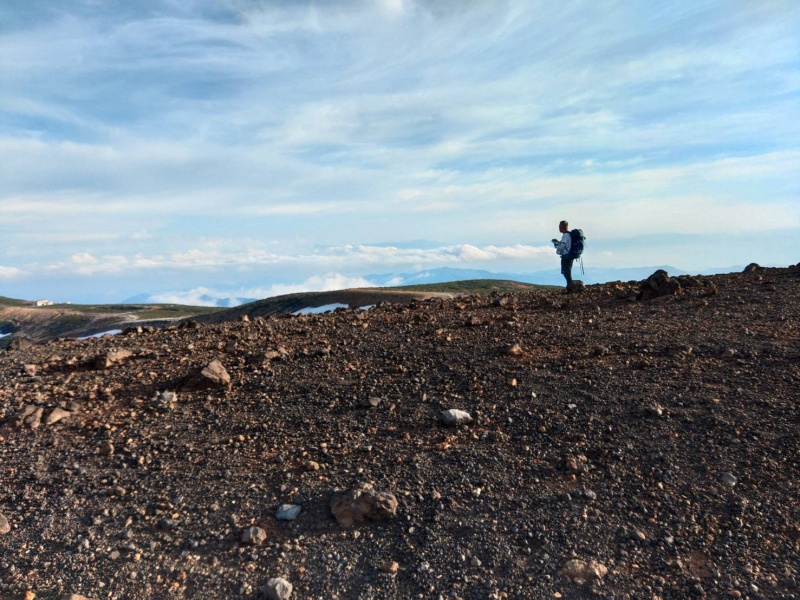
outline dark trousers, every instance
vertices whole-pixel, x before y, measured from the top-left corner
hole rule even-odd
[[[572,281],[572,277],[571,273],[574,259],[566,256],[561,258],[561,273],[565,278],[568,286]]]

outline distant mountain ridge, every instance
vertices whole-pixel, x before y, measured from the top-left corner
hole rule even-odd
[[[196,304],[201,306],[221,308],[231,308],[256,301],[263,298],[240,297],[236,296],[216,297],[208,294],[204,294],[200,296],[192,299],[192,304]],[[125,304],[161,304],[159,299],[154,300],[154,296],[147,293],[141,293],[125,299],[120,303]]]
[[[476,270],[445,267],[408,273],[376,274],[364,277],[380,286],[396,286],[432,283],[443,283],[453,281],[479,279],[494,279],[518,281],[524,283],[546,285],[562,285],[564,280],[558,269],[528,273],[494,272],[483,270]],[[585,269],[585,273],[580,273],[580,266],[576,264],[573,268],[573,277],[587,284],[593,284],[619,280],[623,281],[642,280],[661,268],[671,275],[683,275],[689,273],[668,265],[628,268]]]
[[[546,271],[539,271],[528,273],[494,272],[485,270],[448,267],[441,267],[405,273],[386,273],[365,275],[364,279],[370,282],[376,287],[395,287],[426,284],[434,284],[470,280],[502,280],[541,285],[564,285],[564,280],[557,267]],[[573,278],[583,280],[587,285],[617,281],[639,281],[645,279],[657,270],[663,269],[673,276],[690,274],[707,275],[740,271],[741,267],[732,267],[706,270],[700,273],[693,273],[668,265],[621,268],[603,268],[585,267],[585,273],[581,273],[580,265],[576,264],[573,269]],[[228,296],[214,296],[207,293],[199,297],[193,297],[191,303],[220,308],[231,308],[263,299],[250,297]],[[161,303],[157,295],[142,293],[126,299],[121,302],[134,304]]]

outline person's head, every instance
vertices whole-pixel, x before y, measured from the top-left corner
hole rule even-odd
[[[568,231],[568,223],[566,220],[562,220],[559,224],[559,232],[564,233]]]

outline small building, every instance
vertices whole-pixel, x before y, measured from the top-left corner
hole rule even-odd
[[[33,305],[37,307],[48,306],[55,304],[51,301],[47,300],[42,299],[44,300],[35,300],[33,304]]]

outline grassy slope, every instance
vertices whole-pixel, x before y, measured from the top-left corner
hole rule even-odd
[[[0,301],[0,333],[18,332],[34,340],[44,340],[58,337],[83,336],[124,327],[131,324],[168,319],[185,318],[220,310],[216,308],[173,305],[122,304],[118,305],[88,305],[60,304],[43,307],[33,307],[27,302],[2,297]]]
[[[200,316],[197,320],[204,322],[219,322],[235,320],[244,315],[251,317],[276,315],[292,313],[304,308],[317,307],[334,304],[344,304],[352,307],[374,305],[382,302],[407,303],[413,300],[421,300],[432,297],[451,297],[463,294],[488,294],[495,292],[521,291],[554,287],[552,286],[541,286],[505,280],[466,280],[454,282],[417,285],[398,287],[349,289],[324,292],[308,292],[291,294],[264,299],[208,315]]]
[[[486,294],[494,292],[511,292],[538,289],[555,289],[560,286],[540,285],[528,284],[510,280],[479,279],[481,280],[468,280],[451,282],[402,286],[387,289],[415,291],[423,291],[474,294]]]
[[[0,296],[0,307],[11,306],[17,306],[19,307],[28,306],[31,304],[27,301]]]

